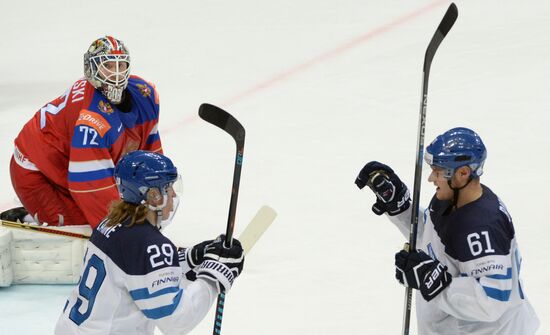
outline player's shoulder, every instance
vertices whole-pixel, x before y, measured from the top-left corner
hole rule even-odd
[[[457,210],[454,214],[454,220],[452,220],[452,230],[451,249],[456,253],[455,257],[462,261],[466,261],[490,255],[507,255],[510,251],[511,243],[515,234],[511,217],[501,200],[486,186],[483,186],[483,194],[479,199]]]
[[[70,86],[69,90],[71,93],[70,101],[82,101],[86,97],[86,93],[90,93],[94,91],[95,89],[91,83],[84,77],[82,77],[78,79]]]
[[[121,270],[130,275],[144,275],[165,266],[170,266],[177,265],[177,250],[173,243],[156,228],[146,221],[140,224],[135,224],[130,226],[128,220],[120,224],[113,227],[108,227],[105,222],[100,223],[92,235],[91,241],[107,255]]]
[[[154,83],[151,82],[136,75],[131,75],[129,79],[127,88],[136,98],[140,98],[150,100],[157,105],[159,104],[159,97],[157,89]]]
[[[46,108],[47,112],[55,114],[63,109],[65,115],[78,115],[81,109],[85,107],[87,103],[90,99],[95,89],[85,78],[80,78],[64,91],[63,94],[46,104],[43,109]]]
[[[482,196],[475,201],[460,208],[457,212],[456,218],[462,224],[458,225],[466,232],[478,230],[478,228],[488,226],[495,230],[500,230],[507,234],[511,234],[513,237],[513,228],[512,219],[504,204],[496,194],[491,189],[484,185],[482,185]]]

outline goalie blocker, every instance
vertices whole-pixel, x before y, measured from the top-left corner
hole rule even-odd
[[[46,234],[39,232],[0,228],[0,287],[6,287],[12,284],[74,284],[78,282],[81,270],[87,240],[82,238],[73,238],[60,235]],[[62,227],[52,229],[90,235],[91,231],[90,226],[82,226]]]

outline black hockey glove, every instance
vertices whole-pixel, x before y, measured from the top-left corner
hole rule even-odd
[[[197,278],[201,278],[213,281],[215,282],[219,292],[228,292],[234,281],[242,271],[244,263],[244,252],[240,242],[236,239],[232,239],[232,245],[229,249],[224,246],[225,239],[225,235],[221,235],[205,248],[204,259],[197,271]]]
[[[184,255],[179,249],[180,257],[180,263],[184,258],[187,263],[191,269],[192,269],[198,266],[202,263],[204,259],[204,255],[206,247],[214,242],[214,240],[206,240],[190,248],[184,249]]]
[[[190,248],[186,248],[178,247],[178,256],[180,264],[183,268],[184,274],[188,280],[192,281],[196,280],[196,268],[203,262],[204,258],[204,254],[206,246],[214,242],[214,240],[206,240]]]
[[[410,205],[410,194],[407,187],[399,178],[389,166],[372,160],[363,167],[354,183],[361,189],[367,186],[376,194],[377,198],[376,203],[372,205],[372,210],[376,215],[381,215],[386,212],[391,216],[399,214],[407,210]]]
[[[23,207],[17,207],[5,211],[1,213],[0,214],[0,219],[3,220],[14,222],[24,223],[25,221],[24,220],[25,216],[29,214],[27,210]]]
[[[395,255],[396,277],[399,282],[407,287],[419,289],[422,295],[426,301],[430,301],[445,289],[451,283],[452,279],[451,275],[447,271],[447,267],[438,261],[433,259],[421,250],[410,252],[402,250]]]

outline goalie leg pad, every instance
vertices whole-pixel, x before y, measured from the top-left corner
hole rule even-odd
[[[12,236],[12,232],[9,230],[4,228],[0,228],[0,287],[7,287],[11,285],[13,281],[13,271],[11,255]]]
[[[14,284],[74,284],[78,282],[81,271],[87,240],[84,239],[53,235],[30,231],[11,230],[12,237],[10,250]],[[89,225],[83,228],[82,234],[90,231]],[[70,231],[74,231],[76,227],[72,226]]]

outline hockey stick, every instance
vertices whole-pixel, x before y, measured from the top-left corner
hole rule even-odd
[[[26,223],[13,222],[9,221],[1,220],[1,225],[5,227],[31,231],[50,234],[55,235],[76,238],[85,239],[89,239],[90,237],[89,235],[72,232],[53,228],[49,228],[42,226],[36,226]]]
[[[416,245],[420,194],[425,131],[428,85],[431,63],[439,46],[454,24],[458,16],[458,11],[455,4],[451,3],[430,42],[426,50],[424,60],[423,70],[422,93],[420,107],[418,131],[415,172],[413,194],[411,220],[411,227],[409,239],[409,250],[416,250]],[[412,289],[407,287],[405,293],[403,324],[403,328],[402,335],[409,335],[410,318],[412,301]]]
[[[245,134],[245,129],[233,116],[220,108],[210,104],[202,104],[199,108],[199,116],[204,120],[220,128],[232,136],[236,143],[236,156],[234,164],[234,170],[232,188],[226,232],[226,239],[224,245],[231,246],[235,220],[236,210],[243,157]],[[213,334],[218,335],[221,333],[221,326],[223,315],[225,299],[225,292],[218,295]]]
[[[269,227],[274,220],[276,218],[277,214],[274,209],[268,206],[262,206],[251,221],[244,230],[239,237],[239,240],[241,243],[246,256],[255,244],[263,234]]]
[[[252,219],[245,228],[239,237],[246,256],[256,243],[273,222],[277,215],[274,209],[266,205],[265,205],[260,208]],[[23,223],[1,220],[1,225],[7,228],[36,232],[81,239],[89,239],[90,235],[66,231],[54,228],[50,228],[41,226],[34,226],[27,223]]]

